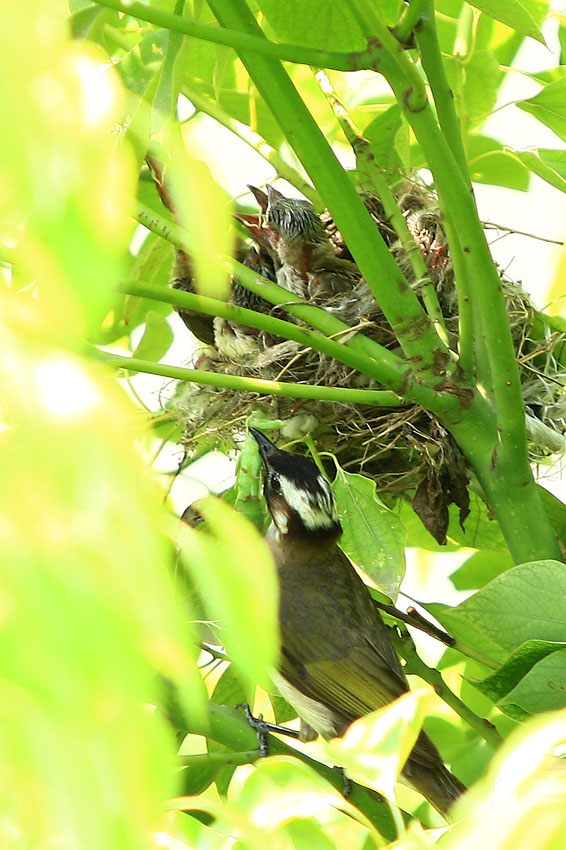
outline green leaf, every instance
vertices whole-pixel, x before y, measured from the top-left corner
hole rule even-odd
[[[468,137],[467,148],[471,179],[475,182],[502,186],[522,191],[527,191],[530,181],[529,169],[521,162],[498,141],[489,137],[479,134],[473,134]]]
[[[566,708],[566,648],[548,655],[533,667],[516,686],[498,703],[499,707],[511,716],[522,721],[524,715],[533,715],[540,712]]]
[[[536,151],[514,151],[513,155],[518,159],[532,172],[562,192],[566,192],[566,151],[545,149],[539,149]],[[565,122],[564,126],[566,131],[566,111],[565,114]]]
[[[566,543],[566,505],[553,494],[540,485],[537,488],[545,510],[549,518],[557,536],[563,543]],[[550,320],[559,319],[561,317],[544,317]]]
[[[496,704],[516,686],[536,664],[554,652],[566,649],[566,643],[537,640],[529,640],[512,653],[508,660],[493,674],[481,681],[475,681],[473,685]]]
[[[352,723],[341,738],[334,739],[326,744],[326,753],[344,767],[348,775],[376,790],[382,791],[390,798],[394,798],[394,785],[419,735],[426,712],[427,693],[422,690],[406,693],[391,704],[384,708],[364,716]]]
[[[364,136],[371,144],[371,151],[380,169],[387,171],[399,170],[401,166],[401,161],[395,149],[395,139],[402,125],[401,112],[398,103],[379,113],[376,117],[364,130]]]
[[[562,140],[566,139],[566,77],[546,85],[535,97],[517,102],[517,106],[530,114],[557,134]]]
[[[470,557],[449,577],[457,590],[475,590],[482,587],[506,570],[514,566],[513,560],[508,552],[497,552],[486,550],[481,550]]]
[[[218,705],[223,705],[234,708],[241,703],[246,703],[250,705],[253,703],[253,694],[251,690],[245,686],[235,667],[230,664],[223,673],[215,686],[210,700]]]
[[[249,687],[249,683],[244,683],[239,675],[235,666],[230,664],[219,679],[211,696],[212,702],[234,708],[238,705],[244,703],[253,706],[253,695],[254,689]],[[209,767],[206,771],[206,779],[212,772],[212,777],[220,794],[225,796],[236,767],[234,764],[223,764],[219,763],[213,773]],[[207,742],[207,750],[212,753],[227,752],[228,747],[208,737]]]
[[[218,773],[223,767],[219,762],[213,759],[207,759],[205,753],[197,764],[191,764],[190,767],[185,766],[181,770],[181,794],[186,795],[195,796],[200,794],[206,790],[212,783]],[[185,754],[181,746],[179,756]]]
[[[449,57],[445,64],[449,80],[455,75],[463,74],[463,83],[461,87],[457,80],[452,84],[455,91],[460,91],[464,102],[459,104],[459,111],[466,124],[473,124],[486,119],[493,108],[496,101],[499,87],[503,74],[499,67],[499,63],[491,51],[484,49],[479,49],[474,52],[468,60],[464,63],[460,57]]]
[[[363,476],[346,472],[337,465],[337,473],[333,486],[337,501],[340,518],[343,524],[344,532],[339,545],[352,561],[362,567],[388,597],[395,600],[405,571],[404,549],[406,533],[400,518],[377,498],[375,482]]]
[[[297,712],[285,699],[278,694],[273,692],[269,692],[269,697],[274,714],[276,724],[282,724],[294,719],[297,717]]]
[[[249,774],[242,786],[232,792],[230,802],[253,819],[253,831],[258,837],[258,826],[261,826],[260,838],[253,846],[263,850],[267,847],[287,848],[294,847],[288,839],[284,840],[286,825],[297,817],[308,813],[323,826],[328,823],[328,812],[334,810],[341,811],[353,819],[347,821],[348,837],[357,836],[359,830],[377,837],[377,833],[361,811],[348,802],[339,791],[307,764],[291,756],[273,756],[257,762],[254,771]],[[240,814],[236,823],[241,822]],[[338,814],[334,811],[333,818]]]
[[[496,19],[526,36],[530,36],[544,44],[546,43],[540,29],[542,23],[548,11],[548,0],[470,0],[470,4]]]
[[[308,4],[300,0],[286,0],[285,4],[277,0],[260,0],[259,5],[278,40],[323,49],[349,51],[363,50],[366,46],[366,41],[346,0],[333,0],[332,4],[323,0],[309,0]],[[393,0],[386,0],[391,7]]]
[[[173,341],[173,332],[169,324],[165,318],[154,310],[150,310],[146,316],[146,323],[143,335],[139,343],[133,351],[133,356],[143,359],[157,362],[166,354]]]
[[[315,820],[311,818],[301,817],[295,817],[282,826],[291,843],[288,845],[295,850],[326,850],[337,850],[337,845],[323,828],[317,824]]]
[[[136,280],[152,283],[156,285],[166,286],[171,276],[171,269],[172,255],[171,246],[164,240],[154,234],[150,234],[145,241],[138,255],[133,262],[128,276]],[[153,311],[167,317],[172,311],[171,304],[129,295],[123,297],[123,304],[120,317],[123,323],[123,333],[128,334],[145,321],[149,311]]]
[[[274,564],[268,549],[259,534],[247,520],[216,498],[210,497],[198,501],[198,509],[203,514],[211,533],[194,530],[183,524],[178,528],[183,560],[200,589],[211,618],[218,621],[226,648],[244,681],[252,685],[269,682],[269,672],[276,664],[278,649],[278,583]]]
[[[506,571],[481,590],[456,607],[434,605],[432,611],[446,629],[465,646],[467,644],[501,662],[505,662],[511,653],[524,643],[531,640],[566,642],[566,570],[563,563],[549,560],[523,564]]]

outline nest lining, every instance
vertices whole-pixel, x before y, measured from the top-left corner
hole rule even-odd
[[[303,420],[314,433],[319,450],[332,452],[344,468],[375,478],[380,492],[408,496],[428,481],[427,500],[434,500],[431,481],[445,475],[444,489],[460,491],[463,478],[463,460],[452,438],[434,416],[415,404],[398,408],[282,398],[183,383],[170,404],[186,422],[183,443],[190,456],[198,451],[199,435],[216,434],[217,446],[233,445],[242,429],[242,423],[259,401],[267,419],[297,420],[298,438]],[[566,373],[566,334],[549,327],[521,285],[501,273],[501,283],[506,302],[527,406],[531,456],[536,461],[563,449],[566,412],[566,397],[563,390]],[[378,388],[376,382],[319,352],[308,349],[293,341],[279,341],[260,333],[244,356],[231,358],[220,355],[211,344],[197,349],[198,367],[225,374],[235,374],[311,385]],[[422,186],[413,186],[398,201],[421,252],[438,295],[451,345],[456,348],[458,324],[457,302],[453,272],[435,196]],[[318,305],[349,324],[362,326],[362,332],[389,349],[396,349],[398,342],[363,278],[348,294],[340,293]],[[396,237],[377,198],[364,199],[379,230],[408,281],[418,290],[408,253]],[[338,257],[349,259],[349,251],[328,212],[321,217]],[[272,314],[290,318],[273,306]]]

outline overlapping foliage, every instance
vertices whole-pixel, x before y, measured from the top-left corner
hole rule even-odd
[[[564,829],[564,771],[556,757],[565,742],[566,618],[560,541],[566,541],[566,509],[530,478],[520,388],[495,270],[484,247],[466,180],[526,191],[531,172],[565,191],[564,148],[523,151],[519,139],[491,139],[482,129],[524,39],[542,40],[549,4],[535,0],[436,3],[393,0],[174,2],[21,2],[12,5],[0,33],[4,69],[0,86],[3,298],[2,569],[0,634],[2,831],[6,846],[166,847],[372,847],[396,841],[399,847],[559,848]],[[328,204],[369,282],[379,291],[390,262],[328,142],[346,151],[345,132],[311,70],[326,67],[334,89],[384,175],[430,168],[443,210],[461,299],[459,344],[439,385],[435,356],[443,347],[417,298],[382,296],[413,370],[375,358],[375,375],[388,393],[401,392],[434,412],[454,435],[477,478],[465,529],[451,512],[447,548],[476,550],[451,578],[455,587],[474,593],[454,608],[439,601],[427,608],[454,639],[435,670],[424,664],[402,622],[395,638],[408,670],[432,686],[437,696],[410,695],[377,717],[362,718],[343,741],[330,744],[325,761],[343,760],[352,776],[388,795],[422,718],[449,765],[472,788],[445,834],[428,830],[436,815],[410,791],[397,788],[399,812],[355,783],[349,800],[342,797],[342,780],[331,769],[271,737],[269,758],[258,762],[257,737],[233,706],[253,699],[254,684],[266,684],[276,653],[276,590],[272,565],[254,528],[219,502],[202,506],[207,529],[177,528],[143,460],[180,436],[178,423],[167,410],[154,417],[132,402],[112,377],[130,356],[132,369],[188,380],[199,373],[161,363],[171,344],[170,243],[156,232],[132,249],[133,218],[144,203],[145,222],[192,250],[203,295],[225,297],[232,262],[226,257],[230,205],[208,168],[189,152],[193,123],[209,115],[211,137],[228,127],[319,208]],[[402,544],[440,550],[405,503],[392,523],[369,482],[338,469],[335,489],[346,524],[345,549],[393,600],[403,577]],[[183,182],[181,229],[174,230],[142,165],[149,145],[159,138]],[[541,90],[517,105],[565,139],[564,60],[561,53],[554,69],[531,75]],[[244,467],[229,500],[249,511],[257,482]],[[255,706],[285,723],[293,713],[281,699],[258,689]],[[422,336],[402,332],[404,302],[425,329]],[[566,22],[552,14],[544,34],[566,44]],[[197,112],[180,127],[176,122],[180,94]],[[197,662],[199,641],[211,650]]]

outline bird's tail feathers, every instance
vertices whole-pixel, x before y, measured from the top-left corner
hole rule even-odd
[[[409,758],[403,773],[405,777],[413,787],[423,795],[442,815],[446,816],[454,803],[468,789],[440,762],[432,768]]]

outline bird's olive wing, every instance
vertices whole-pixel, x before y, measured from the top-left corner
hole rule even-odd
[[[403,679],[382,660],[373,647],[369,646],[365,648],[356,645],[347,655],[314,661],[299,661],[290,651],[284,651],[281,666],[281,673],[292,685],[307,696],[336,712],[346,725],[357,718],[382,707],[394,700],[407,690],[407,686]]]

